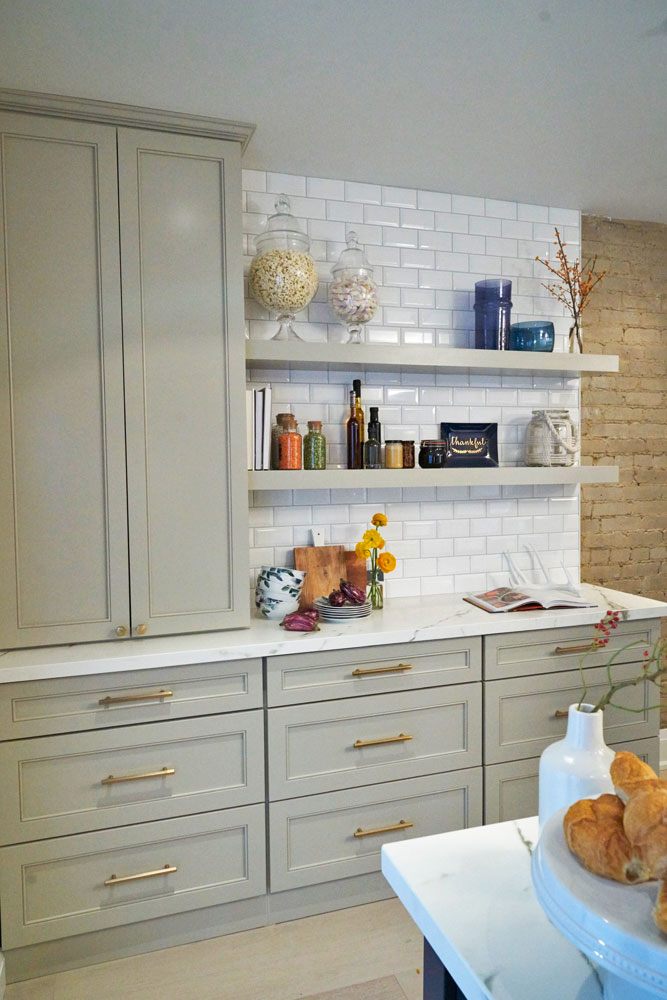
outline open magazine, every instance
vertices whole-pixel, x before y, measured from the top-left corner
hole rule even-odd
[[[556,587],[548,590],[537,586],[533,591],[529,585],[518,589],[510,587],[500,587],[483,594],[469,596],[462,599],[492,613],[524,610],[566,608],[594,607],[596,603],[575,597],[566,590],[560,590]]]

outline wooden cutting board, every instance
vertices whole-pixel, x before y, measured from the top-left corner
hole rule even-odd
[[[327,597],[334,589],[338,589],[341,578],[348,580],[354,585],[365,591],[366,585],[366,564],[358,559],[354,551],[345,549],[342,545],[336,546],[315,546],[294,548],[295,568],[299,570],[305,570],[307,574],[301,594],[300,607],[309,607],[316,598],[322,596]]]

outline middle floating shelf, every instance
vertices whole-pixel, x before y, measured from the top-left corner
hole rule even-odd
[[[332,469],[318,471],[302,470],[249,471],[248,476],[248,488],[254,490],[279,490],[401,487],[405,488],[429,486],[446,487],[503,485],[545,485],[589,483],[618,483],[620,470],[615,466],[596,465],[569,467],[505,467],[453,468],[437,470],[411,469],[354,470]]]

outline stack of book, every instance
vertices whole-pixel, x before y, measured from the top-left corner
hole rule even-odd
[[[271,418],[271,387],[268,383],[261,386],[246,388],[246,395],[247,466],[249,470],[270,470]]]

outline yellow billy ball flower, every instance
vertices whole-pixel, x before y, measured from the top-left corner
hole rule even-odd
[[[377,563],[380,570],[384,573],[393,571],[396,567],[396,559],[394,555],[389,552],[383,552],[378,556]]]
[[[388,522],[386,515],[381,513],[377,513],[372,516],[371,522],[375,527],[379,527],[386,526]]]
[[[355,547],[355,551],[358,558],[364,561],[370,558],[370,550],[368,549],[363,541],[359,541]]]
[[[375,549],[380,549],[384,547],[385,542],[381,535],[377,531],[370,529],[363,534],[363,541],[368,548]]]

